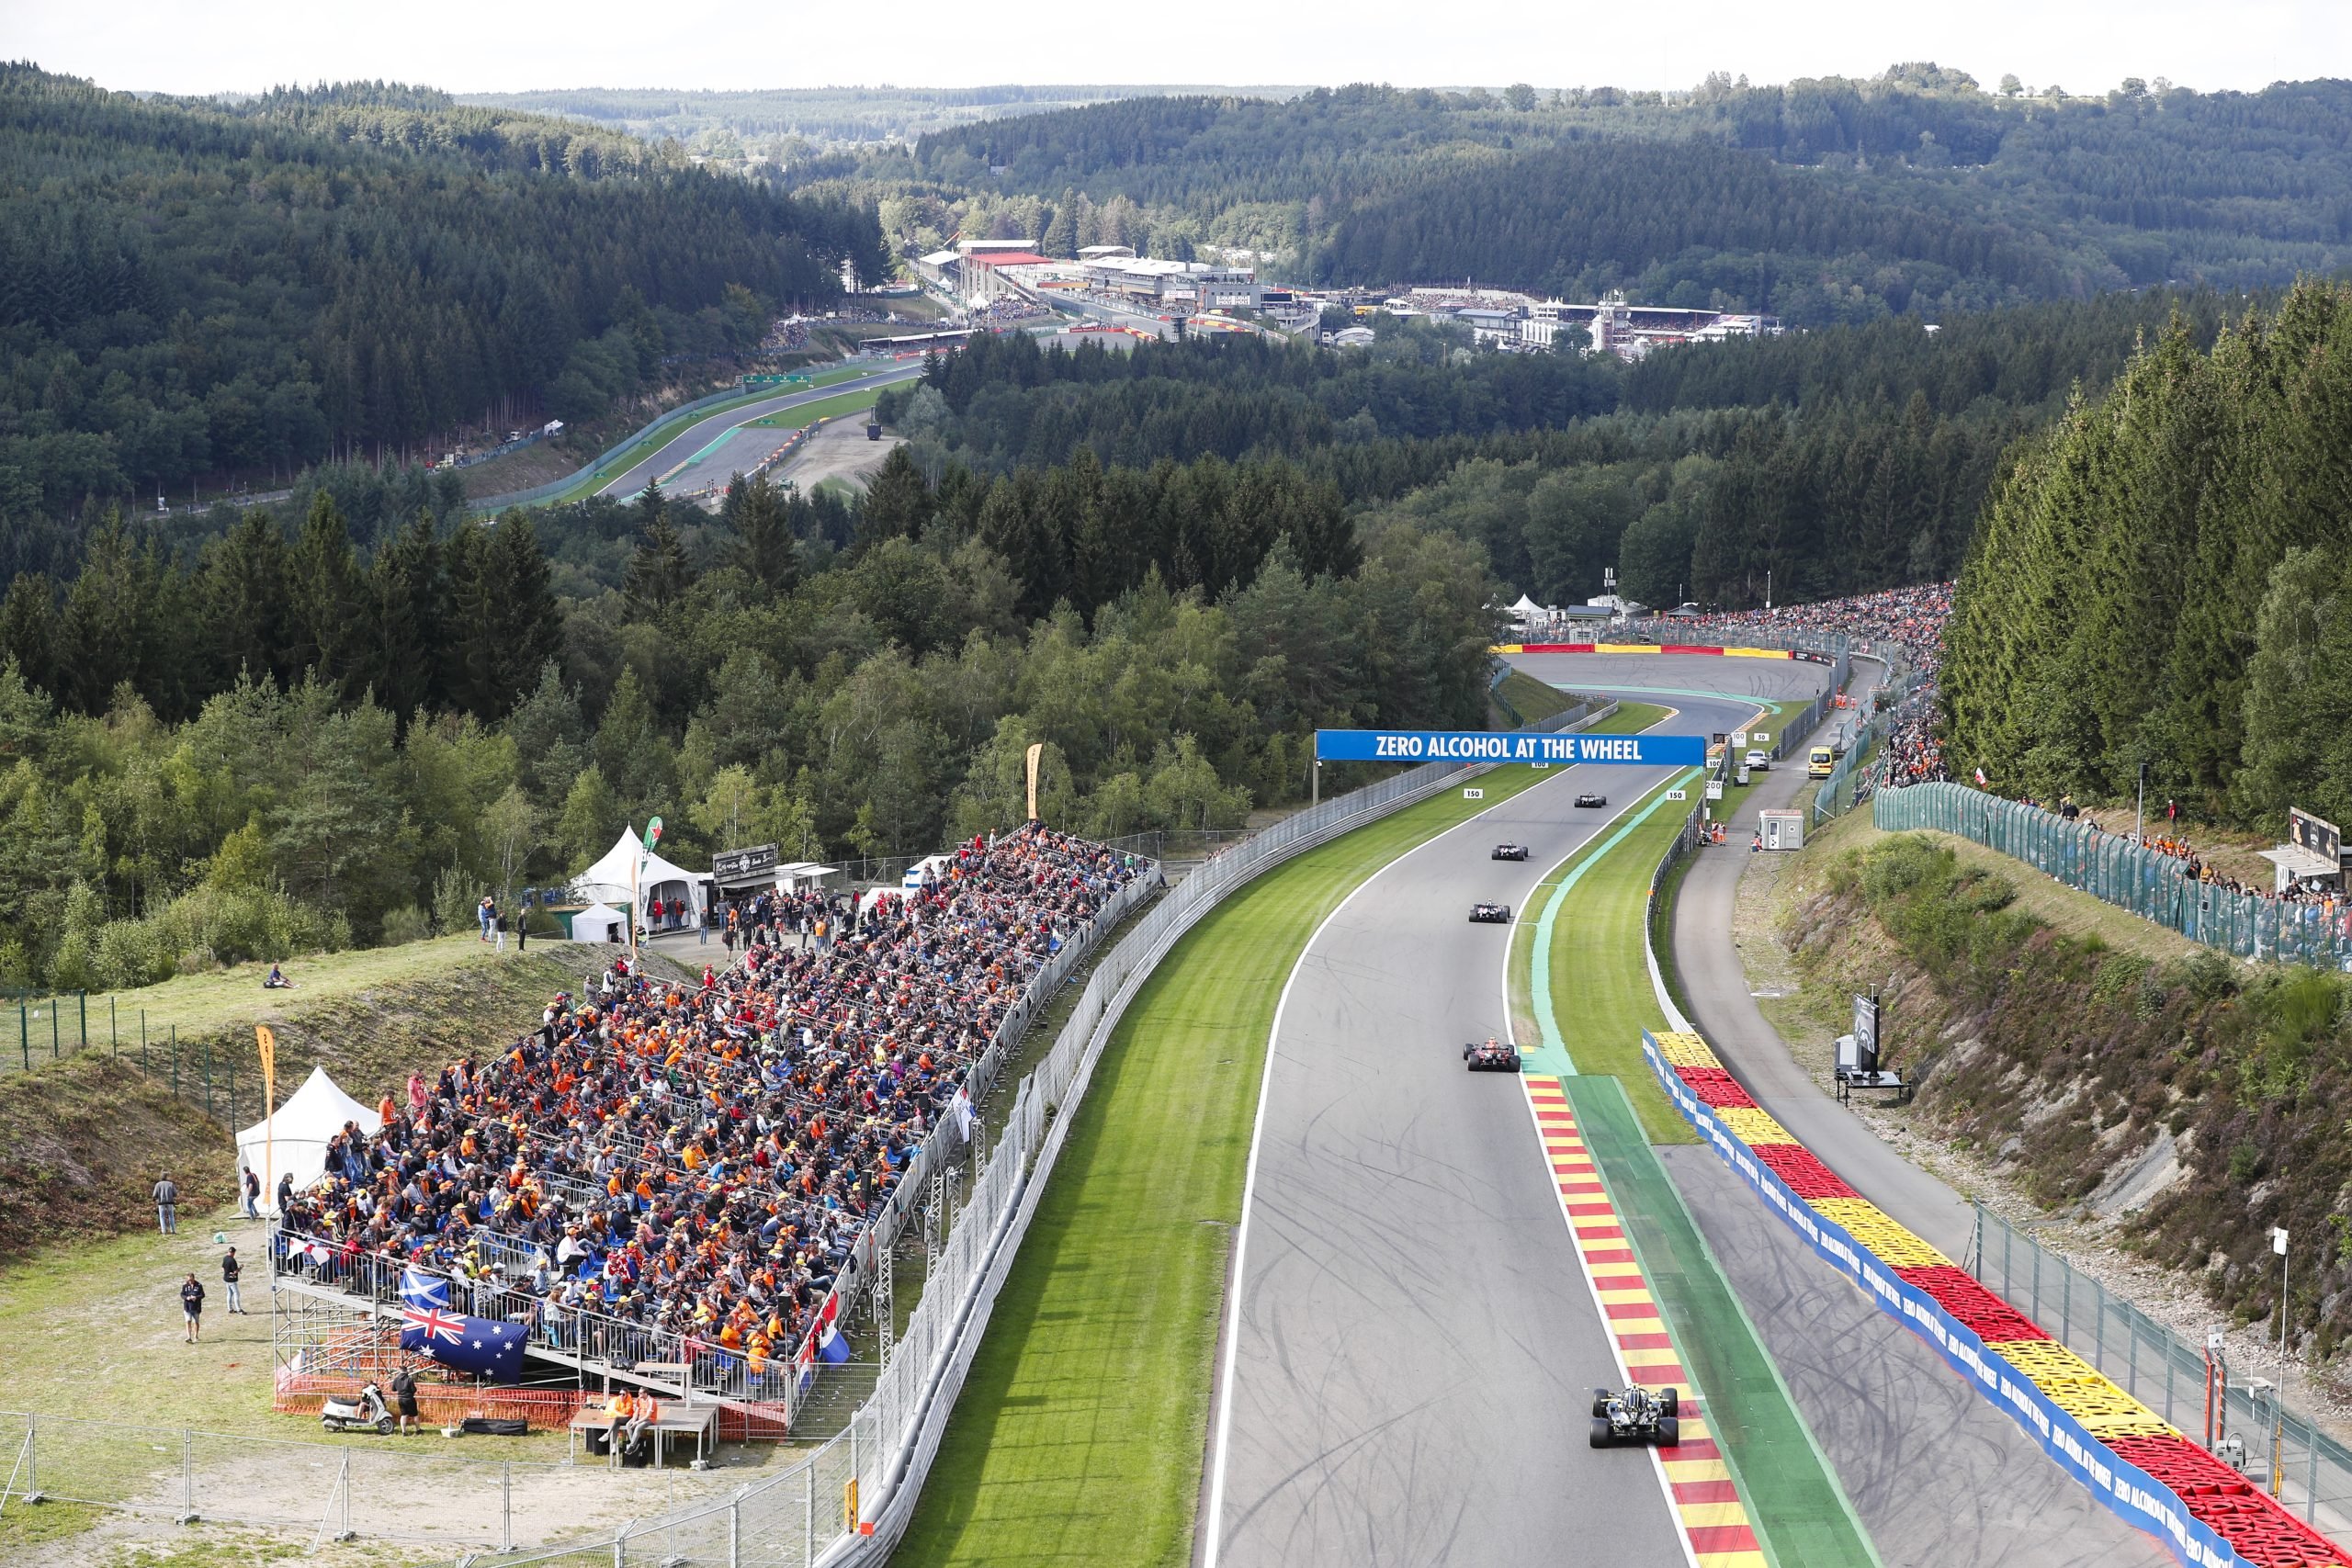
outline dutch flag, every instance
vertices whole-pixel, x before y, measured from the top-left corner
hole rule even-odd
[[[851,1349],[845,1336],[840,1333],[838,1324],[839,1299],[837,1295],[829,1295],[821,1310],[817,1343],[818,1356],[824,1362],[836,1364],[848,1361],[851,1358]]]

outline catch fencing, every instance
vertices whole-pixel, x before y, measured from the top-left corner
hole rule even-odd
[[[2204,1349],[2190,1344],[2018,1227],[1979,1203],[1970,1266],[1971,1274],[2156,1413],[2202,1444],[2225,1447],[2247,1476],[2316,1529],[2341,1540],[2352,1517],[2352,1450],[2283,1403],[2283,1389],[2247,1374],[2232,1375],[2213,1428],[2208,1429],[2207,1367]]]
[[[1956,783],[1930,783],[1878,791],[1873,799],[1874,825],[1888,831],[1931,829],[1961,837],[2022,862],[2059,882],[2234,957],[2352,971],[2352,911],[2344,901],[2294,902],[2236,891],[2200,879],[2189,863],[2100,829],[2086,819],[2071,820],[2041,807],[2012,801]]]
[[[0,992],[0,1072],[24,1071],[78,1054],[97,1050],[137,1068],[146,1077],[232,1129],[243,1126],[243,1117],[261,1115],[261,1079],[251,1069],[240,1076],[233,1055],[215,1056],[209,1037],[180,1042],[175,1023],[150,1028],[144,1009],[124,1015],[112,996],[90,997],[85,992]]]
[[[500,1568],[545,1563],[575,1568],[627,1568],[630,1565],[833,1568],[883,1562],[904,1530],[1021,1239],[1025,1234],[1102,1050],[1130,999],[1177,941],[1227,895],[1270,867],[1482,771],[1453,763],[1430,763],[1296,813],[1201,865],[1150,908],[1098,963],[1050,1051],[1015,1089],[993,1148],[974,1175],[970,1199],[953,1218],[931,1259],[921,1301],[890,1348],[867,1401],[854,1412],[844,1430],[794,1467],[716,1503],[559,1551],[498,1559]]]

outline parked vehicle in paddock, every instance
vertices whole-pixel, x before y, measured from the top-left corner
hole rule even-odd
[[[1605,794],[1589,791],[1580,793],[1576,796],[1575,805],[1577,808],[1604,808],[1609,805]]]
[[[371,1429],[381,1435],[390,1435],[397,1426],[396,1417],[388,1407],[378,1384],[369,1380],[356,1397],[329,1393],[322,1402],[321,1418],[323,1428],[328,1431],[363,1430]]]
[[[1469,916],[1470,923],[1494,923],[1510,924],[1512,919],[1511,907],[1506,904],[1480,902],[1473,904]]]
[[[1593,1390],[1589,1446],[1598,1449],[1623,1443],[1649,1444],[1669,1448],[1679,1446],[1679,1389],[1650,1390],[1631,1383],[1620,1393],[1599,1387]]]
[[[1516,1073],[1521,1070],[1521,1059],[1515,1046],[1490,1037],[1487,1041],[1467,1043],[1462,1048],[1466,1069],[1470,1071],[1498,1071]]]
[[[1528,846],[1521,844],[1505,843],[1495,846],[1490,856],[1493,861],[1512,861],[1524,862],[1530,858],[1530,851]]]

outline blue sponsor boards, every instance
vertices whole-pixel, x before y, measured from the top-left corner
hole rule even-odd
[[[1826,1261],[1941,1356],[1953,1370],[2014,1421],[2109,1511],[2155,1538],[2187,1568],[2254,1568],[2211,1529],[2191,1514],[2175,1492],[2115,1454],[1924,1291],[1903,1280],[1871,1250],[1800,1197],[1701,1100],[1661,1055],[1653,1035],[1644,1031],[1644,1055],[1669,1099],[1724,1161]]]
[[[1328,761],[1462,762],[1568,764],[1591,763],[1671,767],[1704,766],[1706,743],[1701,736],[1423,730],[1318,729],[1316,734],[1317,760]]]

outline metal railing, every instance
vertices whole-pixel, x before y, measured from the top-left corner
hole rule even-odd
[[[2156,1413],[2199,1442],[2219,1442],[2223,1428],[2242,1443],[2244,1472],[2311,1525],[2341,1540],[2352,1517],[2352,1450],[2282,1403],[2282,1391],[2246,1375],[2233,1374],[2219,1421],[2209,1429],[2206,1354],[2008,1221],[1978,1202],[1970,1270],[1978,1280]]]
[[[2352,906],[2289,901],[2238,892],[2199,879],[2188,862],[2109,832],[2084,819],[2071,820],[2041,807],[2008,800],[1958,783],[1930,783],[1878,791],[1873,798],[1873,823],[1888,831],[1932,829],[1964,838],[2030,865],[2061,883],[2234,957],[2352,971]]]
[[[500,1563],[625,1564],[631,1561],[739,1565],[746,1560],[775,1568],[881,1562],[903,1532],[1002,1282],[1041,1197],[1102,1051],[1132,997],[1173,944],[1227,895],[1278,863],[1420,799],[1480,770],[1436,762],[1295,813],[1204,863],[1140,917],[1119,942],[1101,957],[1052,1048],[1015,1090],[994,1147],[973,1178],[970,1196],[932,1258],[922,1297],[848,1427],[802,1464],[718,1504],[661,1523],[658,1547],[650,1525],[587,1545]],[[1073,948],[1057,956],[1056,982],[1080,959]],[[1105,908],[1105,928],[1128,910]]]

